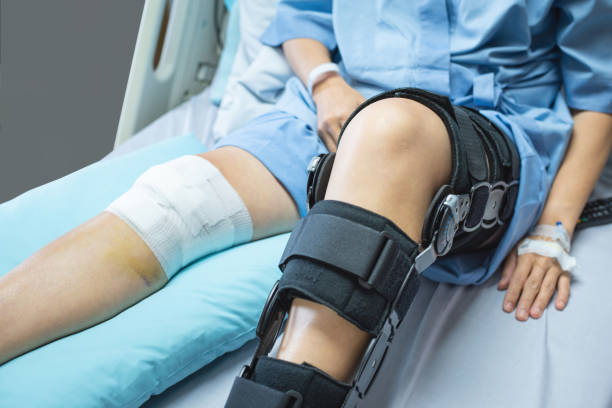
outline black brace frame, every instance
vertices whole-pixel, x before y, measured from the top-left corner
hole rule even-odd
[[[402,323],[402,319],[397,314],[394,302],[379,334],[370,341],[353,382],[352,387],[345,400],[342,408],[353,408],[364,398],[386,356],[387,351],[395,334]],[[243,366],[239,376],[246,379],[250,379],[259,358],[266,355],[270,352],[282,329],[285,317],[288,311],[278,297],[278,287],[279,283],[277,280],[264,306],[256,331],[256,335],[261,340],[250,364]],[[416,262],[406,276],[396,299],[400,299],[407,287],[413,274],[417,273]]]
[[[443,186],[439,191],[426,217],[422,242],[422,248],[402,282],[401,287],[387,311],[381,328],[375,337],[370,341],[342,407],[347,408],[356,408],[366,395],[380,368],[385,359],[390,345],[403,320],[396,310],[397,303],[412,285],[418,285],[418,276],[440,256],[448,254],[452,249],[457,234],[465,234],[480,230],[488,230],[505,224],[510,219],[518,191],[518,168],[516,152],[513,146],[507,146],[512,154],[511,176],[507,177],[509,182],[490,179],[476,183],[462,191],[455,191],[454,185]],[[263,309],[256,331],[260,343],[249,365],[243,367],[239,377],[250,379],[258,360],[269,353],[282,330],[289,306],[279,296],[279,282],[277,282],[271,292]],[[309,176],[307,191],[309,208],[322,199],[334,159],[333,153],[314,157],[308,168]],[[360,108],[384,97],[403,96],[398,94],[407,90],[397,90],[376,97],[364,103]],[[436,111],[453,109],[449,101],[447,108],[443,100],[439,101],[440,96],[435,95]],[[429,95],[425,91],[418,91],[418,101]],[[359,281],[364,287],[368,286],[367,278]],[[298,400],[294,400],[289,408],[300,405]],[[464,125],[466,116],[462,113]]]

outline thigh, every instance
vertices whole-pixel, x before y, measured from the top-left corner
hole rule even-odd
[[[243,199],[252,217],[254,226],[254,238],[275,234],[290,230],[300,215],[306,215],[306,199],[307,165],[314,156],[327,151],[318,136],[308,124],[294,116],[281,111],[272,111],[248,122],[240,128],[221,139],[214,150],[201,155],[213,163],[224,175]]]
[[[314,129],[307,123],[295,116],[282,111],[271,111],[252,120],[220,140],[215,147],[234,146],[248,152],[258,160],[281,184],[289,193],[303,217],[306,213],[306,185],[308,177],[307,167],[310,161],[316,155],[328,152]]]
[[[255,156],[240,148],[232,146],[226,146],[198,155],[213,163],[237,192],[244,202],[250,214],[253,224],[253,240],[284,232],[290,231],[299,217],[297,206],[289,193],[267,168]]]

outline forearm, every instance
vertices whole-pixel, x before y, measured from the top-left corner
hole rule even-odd
[[[579,216],[603,168],[612,148],[612,115],[588,111],[579,111],[574,114],[575,123],[572,137],[565,157],[553,184],[539,223],[554,225],[558,220],[562,222],[567,231],[572,234]]]
[[[321,64],[331,62],[330,52],[322,43],[316,40],[307,38],[298,38],[283,42],[282,48],[286,58],[294,72],[303,83],[307,86],[308,76],[313,68]]]
[[[18,355],[55,339],[91,326],[109,318],[157,290],[165,284],[166,278],[157,260],[141,238],[125,223],[110,213],[103,213],[71,231],[40,250],[6,275],[0,279],[0,364]]]

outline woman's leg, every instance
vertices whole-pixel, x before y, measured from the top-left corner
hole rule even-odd
[[[451,149],[448,134],[442,121],[435,113],[419,103],[406,99],[393,98],[380,101],[368,106],[352,120],[343,135],[337,154],[325,198],[350,203],[382,215],[390,219],[415,241],[419,241],[425,214],[435,192],[449,180],[451,171]],[[337,379],[350,382],[370,338],[368,334],[362,331],[325,306],[302,299],[295,299],[292,305],[283,339],[277,357],[298,364],[307,362],[321,369]]]
[[[163,287],[168,280],[154,254],[136,232],[118,217],[108,212],[103,212],[44,247],[0,279],[0,364],[40,345],[108,319]],[[218,169],[241,197],[249,212],[253,223],[253,240],[290,230],[299,217],[292,198],[266,168],[254,157],[243,150],[232,147],[224,147],[201,155]]]

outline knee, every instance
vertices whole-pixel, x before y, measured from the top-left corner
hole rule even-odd
[[[250,240],[252,236],[252,222],[247,208],[239,195],[214,165],[206,160],[192,155],[186,155],[150,168],[137,179],[133,187],[110,204],[106,209],[118,217],[135,230],[155,255],[168,278],[175,274],[180,268],[204,255]]]
[[[407,155],[422,154],[429,152],[433,154],[439,153],[444,154],[447,149],[450,155],[450,142],[445,126],[437,114],[425,106],[413,100],[402,98],[388,98],[374,103],[363,109],[348,125],[342,137],[339,153],[343,150],[351,150],[354,154],[356,150],[363,150],[389,160],[396,158],[403,158]]]

